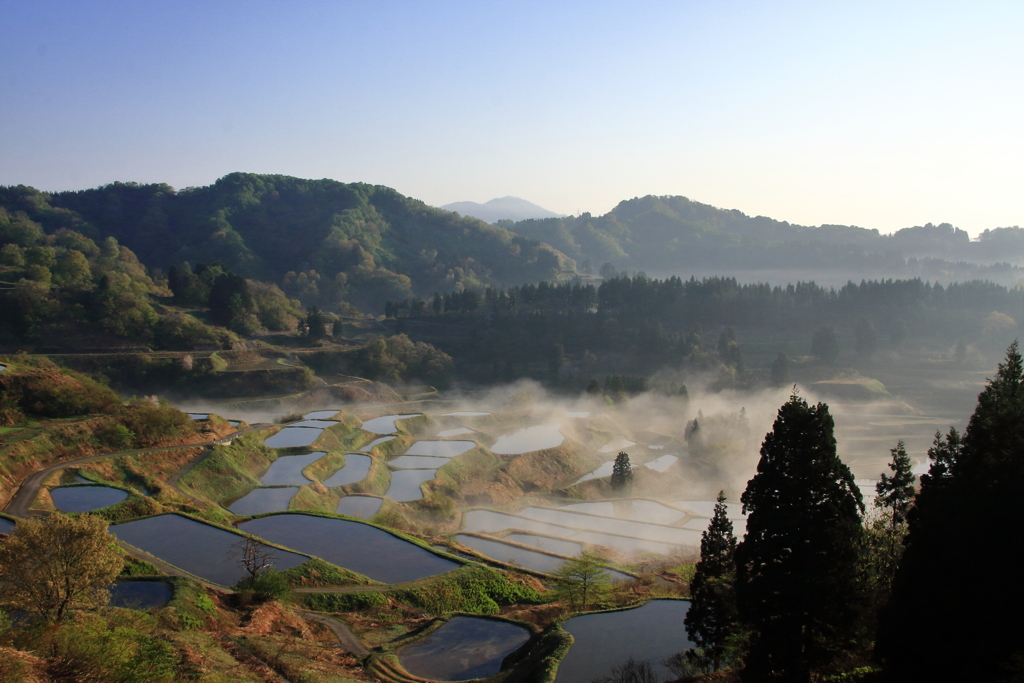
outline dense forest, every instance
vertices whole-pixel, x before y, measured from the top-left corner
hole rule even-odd
[[[686,269],[701,272],[735,273],[748,270],[822,271],[838,269],[855,277],[918,277],[943,280],[983,278],[1016,283],[1021,274],[1014,266],[1024,264],[1024,230],[1014,227],[986,230],[977,241],[971,241],[967,233],[948,224],[919,226],[903,229],[892,235],[881,235],[879,231],[851,226],[825,225],[810,228],[761,216],[750,217],[738,211],[719,209],[681,196],[647,196],[620,202],[613,210],[602,216],[583,215],[498,223],[518,234],[545,242],[577,261],[583,271],[605,274],[616,269],[641,270],[662,275],[677,274]]]
[[[737,344],[745,340],[803,340],[803,353],[812,352],[812,340],[821,333],[831,336],[836,353],[816,352],[832,362],[840,354],[869,356],[877,350],[897,349],[909,338],[937,348],[951,347],[961,340],[987,347],[1000,346],[1024,314],[1024,292],[983,281],[942,286],[918,280],[866,281],[836,289],[805,283],[780,287],[741,284],[732,278],[654,280],[640,277],[615,277],[597,286],[574,283],[528,285],[501,290],[467,291],[387,304],[387,312],[397,328],[418,339],[428,340],[462,362],[494,364],[494,374],[506,373],[506,365],[527,364],[560,353],[581,366],[594,354],[618,354],[621,369],[647,374],[666,365],[708,367],[725,359],[729,365],[741,371],[743,360]]]
[[[112,236],[135,253],[148,266],[166,271],[172,266],[215,262],[247,278],[272,282],[305,304],[345,310],[351,304],[369,310],[379,309],[388,298],[493,284],[515,284],[556,278],[564,271],[574,273],[573,262],[549,247],[496,226],[428,206],[385,187],[325,180],[304,180],[286,176],[233,173],[206,187],[176,190],[165,184],[116,183],[92,190],[46,194],[24,186],[0,188],[0,205],[13,215],[24,215],[50,233],[69,228],[97,240]]]

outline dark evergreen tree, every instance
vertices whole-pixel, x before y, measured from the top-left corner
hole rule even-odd
[[[777,386],[781,386],[791,383],[790,361],[784,352],[779,352],[772,365],[770,377],[772,383]]]
[[[837,362],[839,355],[839,346],[833,326],[826,325],[819,328],[815,333],[812,340],[811,355],[815,356],[825,363],[831,364]]]
[[[315,306],[311,306],[307,309],[306,322],[306,335],[312,339],[322,339],[327,336],[326,321],[321,311]]]
[[[812,673],[828,666],[847,647],[859,610],[858,561],[863,505],[852,471],[837,458],[833,419],[824,403],[812,407],[795,394],[780,409],[772,430],[764,439],[756,475],[750,481],[741,499],[748,516],[745,539],[737,548],[737,598],[740,617],[753,631],[744,671],[745,680],[809,681]]]
[[[903,523],[912,503],[915,492],[915,482],[916,478],[913,474],[910,459],[906,452],[904,444],[901,439],[895,448],[891,449],[892,460],[888,467],[893,471],[892,476],[882,474],[876,486],[875,506],[887,510],[893,526]]]
[[[739,632],[735,590],[735,554],[737,543],[733,533],[733,525],[727,514],[724,491],[719,493],[713,516],[708,528],[702,534],[700,558],[690,585],[691,604],[684,621],[688,636],[698,649],[688,652],[688,657],[715,670],[721,669],[732,639]]]
[[[342,337],[344,334],[344,327],[343,323],[341,319],[334,320],[332,327],[331,336],[338,338]]]
[[[632,486],[633,480],[633,473],[628,454],[624,452],[619,452],[614,462],[610,483],[613,490],[620,491],[627,491]]]
[[[548,360],[548,367],[549,373],[553,376],[557,376],[560,369],[565,359],[564,346],[560,343],[556,343],[552,345]]]
[[[600,384],[596,378],[591,378],[586,388],[586,393],[593,395],[598,395],[602,393]]]
[[[223,273],[216,278],[210,291],[208,303],[211,318],[219,324],[230,326],[234,321],[254,309],[254,304],[245,279],[235,273]]]
[[[1015,341],[995,374],[981,394],[962,440],[953,429],[945,440],[939,435],[929,454],[932,464],[909,515],[909,528],[903,560],[896,575],[890,607],[883,615],[877,648],[891,680],[962,681],[1009,681],[1024,678],[1024,583],[1020,582],[1019,536],[1024,524],[1024,508],[1018,499],[1024,486],[1024,364]],[[956,634],[956,649],[951,649],[943,634]]]

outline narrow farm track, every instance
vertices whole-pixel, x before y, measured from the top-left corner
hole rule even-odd
[[[304,619],[320,623],[328,627],[335,635],[342,649],[360,658],[365,657],[370,654],[369,650],[360,642],[346,625],[338,620],[318,613],[297,609],[293,611]]]
[[[4,510],[9,515],[26,519],[30,516],[29,509],[36,497],[43,481],[53,472],[73,466],[120,456],[194,448],[209,447],[232,440],[243,434],[268,428],[273,425],[265,424],[257,424],[211,441],[162,447],[139,449],[118,452],[75,459],[54,464],[35,472],[24,480],[15,494]],[[191,468],[203,458],[199,458],[191,463],[185,469]]]

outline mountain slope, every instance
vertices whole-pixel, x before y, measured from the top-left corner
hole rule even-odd
[[[287,176],[233,173],[208,186],[177,191],[165,184],[116,183],[91,190],[45,194],[26,187],[0,188],[0,202],[11,210],[27,211],[48,230],[69,226],[96,238],[112,236],[136,253],[147,266],[165,269],[183,262],[218,262],[243,276],[277,282],[289,295],[330,308],[351,300],[366,310],[381,310],[386,300],[435,291],[555,279],[574,272],[574,263],[548,246],[470,217],[461,217],[404,196],[387,187],[327,180],[306,180]]]
[[[508,196],[500,198],[496,198],[482,204],[468,201],[457,202],[444,205],[440,208],[480,219],[490,223],[495,223],[501,220],[521,221],[530,219],[559,218],[565,216],[546,209],[526,200],[517,197]]]

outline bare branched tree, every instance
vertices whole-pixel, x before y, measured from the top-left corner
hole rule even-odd
[[[230,557],[239,559],[251,579],[255,579],[259,573],[272,566],[278,558],[272,548],[258,541],[254,536],[247,534],[233,545],[234,550],[230,553]]]

